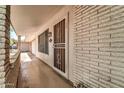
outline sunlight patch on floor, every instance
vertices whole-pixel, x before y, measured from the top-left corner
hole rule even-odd
[[[28,54],[29,53],[21,53],[21,61],[24,62],[28,62],[32,61]]]

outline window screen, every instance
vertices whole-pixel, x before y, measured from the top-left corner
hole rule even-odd
[[[49,52],[48,47],[48,35],[49,29],[47,29],[47,30],[43,32],[43,33],[38,36],[38,51],[46,54],[49,54],[48,50]]]

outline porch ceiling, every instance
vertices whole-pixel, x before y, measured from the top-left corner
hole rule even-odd
[[[36,32],[38,28],[44,24],[46,22],[60,10],[63,6],[51,5],[53,6],[49,5],[20,5],[22,6],[18,5],[17,6],[15,5],[13,6],[12,4],[11,9],[11,19],[12,23],[16,30],[16,33],[19,35],[25,35],[27,39],[26,40],[29,38],[29,34],[30,36],[34,34],[34,32]]]

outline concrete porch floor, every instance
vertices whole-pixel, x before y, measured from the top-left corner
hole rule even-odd
[[[65,80],[55,72],[47,65],[40,60],[30,53],[21,53],[21,64],[19,77],[18,84],[18,88],[71,88],[72,86]]]

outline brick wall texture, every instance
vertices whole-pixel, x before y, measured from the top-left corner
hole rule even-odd
[[[73,10],[74,18],[74,52],[75,58],[73,74],[74,78],[74,82],[77,83],[82,82],[85,86],[90,87],[124,87],[124,6],[74,6]]]
[[[10,62],[9,57],[9,35],[10,21],[9,23],[8,19],[10,16],[10,6],[5,6],[7,5],[4,6],[0,5],[0,87],[6,87],[5,83],[7,83],[6,80],[7,82],[7,77],[9,70],[9,65],[10,63],[9,60]]]

